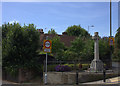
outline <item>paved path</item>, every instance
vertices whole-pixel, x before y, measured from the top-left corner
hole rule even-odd
[[[2,84],[19,84],[17,83],[8,81],[4,80],[3,82],[2,80]]]
[[[93,82],[81,83],[77,86],[103,86],[105,85],[103,84],[107,84],[104,86],[116,86],[120,86],[120,75],[119,77],[109,78],[111,79],[106,79],[106,82],[103,82],[103,80]],[[25,83],[21,84],[8,81],[2,81],[2,84],[5,84],[1,86],[44,86],[44,85],[36,84],[29,83],[23,84]],[[65,86],[63,85],[46,85],[47,86]],[[67,86],[76,86],[74,85],[64,85]],[[100,84],[101,84],[102,85],[100,85]],[[112,85],[112,84],[113,84],[114,85]]]
[[[120,84],[120,76],[118,77],[117,77],[106,79],[106,82],[103,82],[103,80],[92,82],[82,83],[85,84]]]

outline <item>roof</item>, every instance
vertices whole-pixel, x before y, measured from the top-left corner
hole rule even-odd
[[[70,47],[71,46],[71,42],[77,37],[73,36],[63,35],[53,34],[40,34],[40,41],[43,42],[44,39],[46,39],[46,35],[47,36],[52,39],[53,38],[56,36],[59,36],[60,37],[60,41],[64,43],[65,46]],[[42,43],[42,44],[43,44],[44,43]]]
[[[68,47],[71,46],[71,42],[74,41],[75,37],[75,36],[62,35],[60,37],[60,41],[64,43],[64,45]]]

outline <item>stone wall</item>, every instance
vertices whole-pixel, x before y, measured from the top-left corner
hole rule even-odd
[[[48,84],[68,84],[69,83],[70,84],[74,84],[75,82],[75,74],[71,72],[48,72],[47,75],[47,80]],[[44,80],[44,72],[43,74],[43,82]]]
[[[47,75],[47,83],[50,84],[54,85],[59,84],[75,84],[76,82],[76,72],[48,72]],[[79,73],[78,75],[78,79],[79,83],[81,83],[93,81],[102,80],[103,78],[103,73]],[[107,73],[106,78],[110,78],[116,76],[118,76],[118,74],[111,73]],[[44,72],[43,74],[43,83],[44,81]]]
[[[2,79],[5,80],[16,82],[18,83],[19,82],[25,82],[29,80],[33,77],[33,72],[29,70],[22,69],[18,69],[20,70],[14,75],[13,75],[10,73],[4,70],[3,69],[2,75]]]

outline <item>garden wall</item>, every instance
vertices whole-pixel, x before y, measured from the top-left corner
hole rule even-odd
[[[4,70],[3,69],[2,75],[2,79],[5,80],[16,82],[18,83],[19,82],[24,82],[30,80],[33,76],[32,71],[27,70],[19,69],[19,71],[14,75]]]
[[[48,72],[47,75],[47,83],[49,84],[53,84],[51,85],[56,84],[75,84],[76,82],[76,72]],[[78,77],[79,84],[80,83],[87,82],[101,80],[103,79],[103,74],[101,73],[87,73],[85,72],[83,73],[84,72],[78,74],[79,79]],[[107,73],[106,77],[108,78],[116,76],[118,76],[118,74],[111,73]],[[43,82],[44,80],[44,72],[43,74]]]

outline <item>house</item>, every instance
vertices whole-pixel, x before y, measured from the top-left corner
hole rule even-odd
[[[63,42],[66,47],[70,47],[71,46],[71,42],[75,40],[76,37],[74,36],[68,36],[66,32],[63,32],[62,35],[54,34],[44,34],[43,29],[37,29],[39,33],[40,31],[40,41],[43,42],[43,40],[45,40],[48,35],[48,38],[52,38],[51,39],[56,36],[59,36],[60,37],[60,41]],[[42,44],[43,44],[44,43],[42,43]]]

